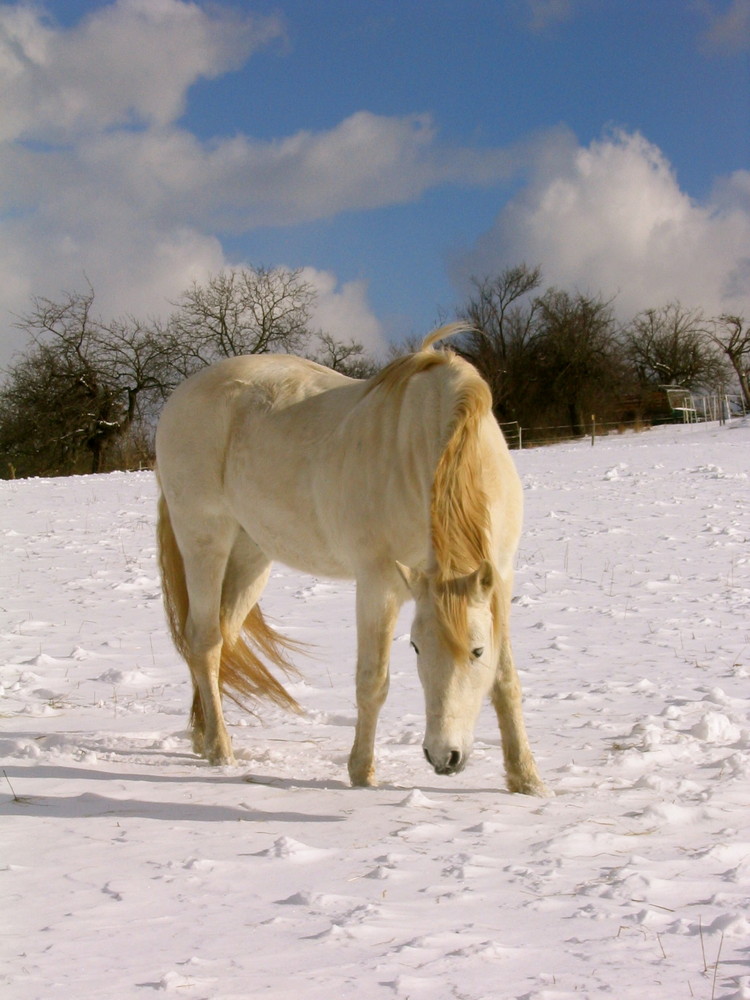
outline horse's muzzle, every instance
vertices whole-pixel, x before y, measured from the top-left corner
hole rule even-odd
[[[423,747],[425,757],[438,775],[453,775],[459,773],[465,765],[465,758],[459,750],[455,749],[447,751],[440,759],[433,759],[426,747]]]

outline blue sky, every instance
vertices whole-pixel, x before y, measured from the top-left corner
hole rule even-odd
[[[91,280],[104,313],[165,314],[184,287],[223,267],[246,263],[300,267],[319,292],[318,324],[379,350],[386,341],[424,332],[466,300],[471,275],[482,277],[521,261],[542,265],[546,283],[612,296],[622,318],[675,299],[708,312],[750,312],[750,0],[295,0],[195,3],[179,0],[54,0],[45,4],[0,3],[0,207],[0,363],[20,341],[10,325],[34,293],[53,296]]]

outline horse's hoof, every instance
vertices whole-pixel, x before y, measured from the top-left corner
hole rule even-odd
[[[226,766],[236,766],[236,760],[232,752],[215,751],[211,753],[206,753],[205,755],[209,765],[217,767]]]
[[[549,798],[554,797],[554,792],[547,787],[541,779],[535,777],[531,779],[507,779],[507,785],[508,789],[511,793],[520,794],[543,798]]]
[[[365,780],[356,781],[352,780],[351,783],[354,788],[378,788],[378,782],[375,778],[363,779]]]
[[[373,788],[379,786],[373,769],[369,769],[364,772],[360,772],[349,769],[349,776],[352,787],[366,787]]]

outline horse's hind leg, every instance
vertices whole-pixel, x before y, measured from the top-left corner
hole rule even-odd
[[[224,577],[237,527],[223,521],[203,524],[200,536],[191,538],[189,543],[181,542],[189,604],[189,610],[185,628],[185,653],[194,686],[192,717],[194,749],[205,756],[211,764],[226,764],[234,762],[231,745],[223,718],[219,677],[223,639],[221,627],[221,596]]]
[[[190,602],[188,629],[189,664],[194,686],[192,721],[194,750],[215,765],[230,764],[235,762],[230,739],[225,725],[221,701],[221,662],[224,645],[234,646],[248,613],[255,604],[266,583],[270,569],[270,562],[250,540],[244,531],[233,525],[231,531],[217,533],[212,539],[213,549],[190,561],[186,560],[186,573]],[[217,534],[223,543],[217,547]],[[190,571],[191,561],[195,566],[194,572]]]
[[[503,598],[498,673],[490,696],[499,721],[506,774],[506,780],[509,791],[533,795],[544,795],[548,793],[538,773],[526,732],[522,708],[522,692],[513,658],[509,631],[510,593]]]
[[[257,602],[267,583],[272,563],[251,539],[244,530],[240,529],[234,542],[225,573],[222,591],[222,629],[225,642],[231,649],[239,637],[248,615]]]

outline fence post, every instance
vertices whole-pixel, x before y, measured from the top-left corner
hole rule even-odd
[[[595,441],[596,428],[595,419],[595,415],[591,414],[591,444],[593,448]]]

